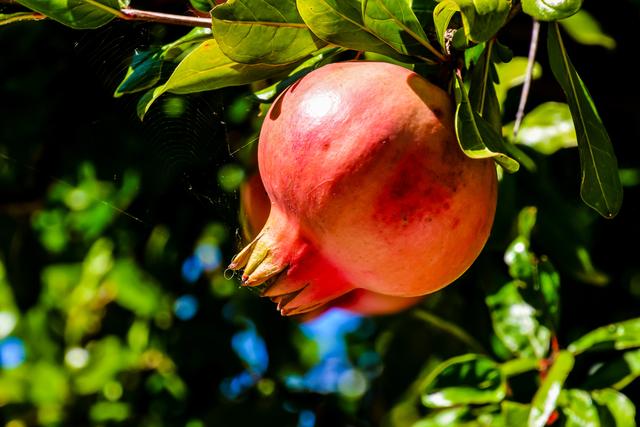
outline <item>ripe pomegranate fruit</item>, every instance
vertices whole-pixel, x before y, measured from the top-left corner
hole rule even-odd
[[[354,289],[308,314],[307,318],[313,318],[332,307],[339,307],[357,313],[368,315],[379,315],[396,313],[412,306],[422,300],[422,296],[414,297],[402,297],[385,295],[362,289]],[[252,241],[264,226],[270,213],[270,201],[259,174],[255,173],[240,186],[240,222],[244,237],[248,241]]]
[[[233,270],[244,269],[242,281],[245,286],[265,285],[262,293],[276,301],[283,316],[310,312],[358,287],[388,296],[413,297],[428,294],[448,285],[463,273],[478,255],[487,240],[494,217],[497,189],[496,172],[492,160],[471,160],[462,153],[456,142],[451,103],[446,93],[410,70],[391,64],[375,62],[344,62],[327,65],[306,75],[280,95],[271,107],[261,129],[258,152],[260,173],[271,202],[271,209],[266,224],[256,238],[234,257],[229,267]]]

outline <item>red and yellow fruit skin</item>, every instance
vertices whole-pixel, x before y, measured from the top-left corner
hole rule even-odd
[[[317,316],[332,307],[336,307],[365,315],[386,315],[396,313],[411,307],[422,301],[423,297],[401,297],[384,295],[363,289],[354,289],[344,295],[329,302],[324,306],[308,314],[305,318],[309,319]],[[252,241],[264,226],[269,216],[270,210],[270,201],[259,174],[255,173],[240,186],[240,201],[241,205],[240,220],[244,237],[248,241]]]
[[[245,268],[243,279],[246,285],[257,285],[277,276],[277,280],[264,293],[275,298],[283,315],[309,311],[358,287],[388,296],[415,297],[433,292],[451,283],[467,269],[479,254],[489,235],[496,206],[497,183],[495,167],[491,160],[473,160],[466,157],[459,148],[454,134],[453,109],[447,94],[410,70],[390,64],[375,62],[344,62],[325,66],[305,76],[284,92],[271,107],[262,125],[258,154],[260,172],[271,203],[270,215],[260,235],[232,261],[231,269]]]

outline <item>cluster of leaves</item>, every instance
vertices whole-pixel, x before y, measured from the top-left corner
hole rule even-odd
[[[520,212],[517,221],[518,234],[503,255],[511,280],[488,291],[485,301],[490,313],[494,332],[492,347],[496,357],[484,353],[472,353],[454,357],[437,364],[415,380],[405,399],[390,412],[390,425],[411,425],[415,427],[456,426],[476,427],[487,426],[544,426],[560,418],[559,425],[572,426],[635,426],[635,407],[631,400],[619,391],[640,375],[637,364],[638,350],[627,351],[612,361],[589,360],[590,370],[586,378],[572,375],[573,366],[583,363],[579,356],[592,352],[631,349],[639,347],[637,332],[640,327],[640,318],[598,328],[573,341],[566,349],[560,349],[556,338],[560,320],[559,301],[560,276],[547,258],[536,256],[530,249],[531,232],[536,222],[536,207],[527,207]],[[513,385],[523,378],[538,385],[529,396]],[[435,321],[430,313],[418,311],[417,315],[430,323]],[[478,347],[472,337],[462,335],[463,339]]]

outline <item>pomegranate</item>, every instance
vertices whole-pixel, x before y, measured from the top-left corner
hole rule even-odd
[[[409,308],[422,300],[422,296],[414,297],[401,297],[384,295],[363,289],[354,289],[346,294],[327,303],[327,305],[312,312],[306,317],[311,318],[315,317],[331,307],[339,307],[357,313],[368,315],[376,315],[391,314]],[[240,215],[240,222],[244,237],[248,241],[253,240],[264,226],[270,213],[270,201],[259,174],[250,175],[248,180],[244,182],[240,188],[240,200],[241,204]]]
[[[266,223],[256,238],[234,257],[229,267],[233,270],[244,269],[242,281],[245,286],[265,286],[261,293],[273,299],[283,315],[307,313],[357,288],[389,296],[414,297],[431,293],[451,283],[467,269],[480,252],[488,237],[494,217],[497,191],[496,170],[491,160],[471,160],[461,152],[455,139],[452,107],[447,94],[412,71],[392,64],[373,62],[343,62],[325,66],[306,75],[280,95],[271,107],[261,129],[258,152],[260,173],[271,202],[271,210]]]

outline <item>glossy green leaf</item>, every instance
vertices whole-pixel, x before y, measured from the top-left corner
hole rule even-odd
[[[393,57],[398,58],[398,53],[388,44],[373,34],[370,29],[365,27],[362,15],[362,0],[297,0],[297,6],[300,14],[306,24],[316,36],[327,42],[353,50],[374,52]]]
[[[549,417],[556,407],[557,402],[565,382],[574,365],[574,358],[572,354],[566,351],[560,351],[556,356],[553,364],[537,392],[535,394],[532,401],[532,406],[528,421],[528,427],[541,427],[545,426]]]
[[[612,324],[598,328],[588,333],[572,343],[568,346],[568,350],[577,355],[586,351],[615,349],[618,350],[640,347],[640,317],[622,322]]]
[[[597,20],[585,10],[581,10],[568,18],[559,21],[567,33],[576,41],[582,44],[589,45],[598,45],[609,49],[613,49],[617,46],[614,39],[603,32]]]
[[[213,7],[216,4],[214,0],[190,0],[190,4],[197,10],[204,12],[209,12]]]
[[[588,389],[607,388],[609,387],[614,389],[621,390],[640,376],[640,350],[635,350],[626,352],[612,360],[602,363],[598,363],[589,371],[589,375],[582,387]]]
[[[511,8],[511,0],[442,0],[434,10],[434,20],[438,39],[444,48],[444,38],[450,21],[456,12],[461,12],[465,35],[470,41],[478,43],[486,41],[493,37],[503,25],[508,15]]]
[[[501,114],[500,105],[495,88],[495,84],[498,80],[493,57],[495,42],[489,41],[473,70],[469,92],[469,98],[473,108],[477,112],[499,133],[501,129]]]
[[[161,47],[163,54],[162,58],[166,61],[178,62],[185,57],[187,53],[191,51],[191,49],[197,47],[200,43],[212,38],[212,29],[199,27],[191,29],[188,33],[174,41]]]
[[[575,389],[570,389],[566,390],[562,390],[558,400],[558,405],[565,418],[564,427],[600,427],[600,421],[597,409],[590,395],[587,391]]]
[[[542,323],[538,316],[538,310],[524,299],[523,293],[524,283],[516,280],[507,283],[496,292],[486,297],[486,302],[490,312],[495,334],[511,353],[524,357],[533,357],[539,359],[544,357],[548,351],[550,345],[551,333],[550,329]]]
[[[543,257],[537,265],[537,274],[534,278],[534,286],[541,294],[544,300],[544,310],[553,327],[557,328],[559,324],[560,310],[560,276],[548,259]]]
[[[554,21],[566,18],[578,12],[582,5],[583,0],[522,0],[522,8],[524,12],[536,19],[542,21]]]
[[[568,105],[564,103],[552,102],[547,102],[538,106],[526,115],[523,120],[515,142],[529,147],[545,155],[550,155],[561,149],[577,147],[577,138],[570,110]],[[512,122],[504,127],[503,133],[508,137],[512,136],[514,123]]]
[[[474,354],[469,354],[450,359],[442,363],[433,370],[425,381],[422,393],[422,402],[425,406],[433,408],[441,408],[467,404],[499,403],[506,395],[506,381],[497,363],[485,356]]]
[[[127,93],[133,93],[147,89],[154,86],[160,79],[163,60],[162,59],[162,52],[159,48],[153,50],[135,51],[132,58],[131,63],[123,80],[115,91],[114,96],[119,97]]]
[[[249,64],[286,64],[296,62],[320,48],[325,44],[314,35],[304,22],[297,9],[295,0],[232,0],[217,6],[211,11],[214,35],[222,52],[235,62]]]
[[[40,20],[44,19],[43,15],[37,12],[18,12],[6,14],[0,13],[0,26],[6,25],[19,22],[27,21]]]
[[[509,89],[516,87],[524,83],[528,60],[526,57],[514,57],[508,62],[497,63],[496,67],[499,78],[499,82],[496,86],[496,92],[501,106],[505,102]],[[542,74],[542,68],[540,64],[536,62],[533,69],[532,79],[539,79]]]
[[[622,202],[622,189],[617,168],[617,162],[611,142],[588,91],[571,63],[561,38],[560,29],[558,23],[554,23],[549,26],[548,39],[548,50],[551,69],[555,77],[565,92],[574,122],[578,143],[582,173],[581,186],[581,195],[584,202],[607,218],[613,218],[618,212]]]
[[[406,0],[363,0],[363,20],[366,27],[375,35],[401,54],[406,55],[414,54],[420,56],[438,56],[439,52],[431,45],[420,23],[412,10],[410,1]]]
[[[433,13],[434,25],[436,30],[436,34],[443,51],[445,51],[449,49],[446,38],[449,25],[450,22],[456,13],[460,12],[460,9],[458,5],[455,1],[443,1],[438,4]]]
[[[178,62],[182,59],[192,50],[204,41],[211,38],[211,30],[206,28],[194,28],[184,36],[173,42],[165,45],[159,48],[154,48],[147,50],[136,50],[133,55],[131,63],[123,80],[115,91],[114,96],[119,97],[127,93],[133,93],[151,88],[160,81],[162,75],[172,70],[174,62]]]
[[[519,163],[506,154],[507,150],[501,137],[489,123],[484,119],[473,109],[463,84],[459,76],[456,76],[456,82],[460,95],[460,100],[456,108],[455,125],[457,138],[461,148],[468,157],[476,159],[485,158],[492,158],[506,170],[510,172],[518,171]]]
[[[67,26],[78,29],[90,29],[97,28],[108,23],[115,18],[114,11],[120,10],[122,4],[117,0],[16,0],[17,2],[30,9],[40,13]]]
[[[601,406],[600,411],[600,415],[603,426],[628,427],[636,427],[635,417],[636,410],[632,401],[622,393],[611,389],[604,389],[591,392],[593,399],[597,404]]]
[[[228,58],[220,49],[216,40],[207,40],[186,56],[178,66],[165,84],[145,94],[138,105],[138,115],[142,118],[156,99],[165,92],[181,94],[219,89],[225,87],[243,85],[280,74],[290,69],[295,68],[296,64],[277,65],[259,64],[240,64]]]

